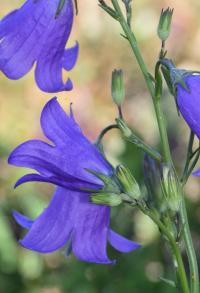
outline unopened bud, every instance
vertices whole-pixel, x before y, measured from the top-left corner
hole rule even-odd
[[[172,16],[173,14],[173,9],[168,8],[165,10],[162,9],[161,13],[158,27],[157,32],[159,37],[162,41],[166,41],[169,36],[171,27]]]
[[[116,194],[112,193],[100,192],[101,193],[93,194],[92,193],[91,199],[92,203],[94,203],[100,205],[117,206],[121,204],[122,202],[122,200],[120,196]]]
[[[125,97],[125,89],[123,77],[123,71],[121,70],[114,70],[112,73],[112,84],[111,86],[112,96],[114,103],[118,105],[118,106],[122,105],[123,102]]]
[[[164,206],[168,207],[168,209],[174,212],[176,212],[179,210],[181,201],[180,194],[180,184],[178,180],[178,178],[173,168],[169,167],[171,166],[164,165],[163,168],[162,172],[162,176],[161,185],[163,193],[165,200]]]
[[[131,173],[130,170],[122,165],[119,165],[116,169],[116,175],[120,183],[122,190],[122,192],[129,196],[131,198],[135,200],[138,200],[140,197],[141,199],[141,193],[140,188],[137,182]]]
[[[163,209],[161,208],[162,202],[162,192],[160,186],[160,164],[149,156],[148,154],[145,154],[144,159],[144,166],[143,164],[144,170],[144,179],[145,185],[147,189],[148,194],[147,199],[148,205],[154,207],[159,210],[161,211]]]

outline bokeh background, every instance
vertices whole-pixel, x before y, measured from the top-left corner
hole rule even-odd
[[[46,184],[32,183],[26,184],[14,190],[13,185],[18,178],[26,173],[25,169],[8,166],[7,158],[11,150],[20,143],[31,138],[43,138],[39,123],[39,119],[42,107],[52,96],[41,92],[34,83],[33,71],[18,82],[10,81],[0,73],[0,231],[0,293],[117,293],[126,292],[143,293],[160,292],[164,293],[175,292],[172,288],[160,281],[160,277],[170,277],[172,265],[168,251],[164,245],[154,224],[138,211],[124,206],[113,209],[111,222],[113,228],[124,235],[141,243],[143,247],[136,252],[122,255],[108,247],[110,258],[117,258],[117,264],[113,266],[97,265],[80,262],[73,256],[66,258],[63,251],[44,256],[21,248],[17,241],[24,233],[12,219],[11,210],[16,209],[33,218],[37,216],[46,206],[53,191],[53,187]],[[126,92],[126,101],[123,108],[124,114],[130,125],[151,145],[159,147],[158,133],[151,101],[142,77],[128,44],[120,35],[121,31],[118,24],[102,11],[95,0],[84,0],[79,2],[79,14],[75,19],[75,24],[70,41],[72,45],[76,39],[80,44],[80,55],[78,63],[71,75],[74,82],[74,89],[71,93],[58,94],[60,100],[67,112],[72,101],[76,117],[87,136],[94,141],[101,129],[113,122],[117,114],[115,107],[111,101],[110,86],[111,71],[115,68],[122,68],[125,74]],[[177,65],[183,68],[200,69],[200,0],[134,0],[133,5],[133,25],[142,52],[145,60],[152,72],[159,50],[160,44],[156,34],[156,30],[161,8],[174,7],[174,14],[172,32],[167,44],[168,56],[174,59]],[[142,173],[142,166],[143,154],[132,145],[124,142],[117,131],[113,130],[104,140],[106,152],[108,157],[114,165],[122,162],[131,168],[139,182],[143,184]],[[173,99],[166,93],[163,100],[163,105],[167,118],[170,141],[177,167],[181,170],[184,160],[188,135],[188,128],[182,119],[177,115]],[[198,179],[191,177],[186,188],[186,194],[191,226],[195,247],[200,259],[200,237],[199,233],[200,217],[200,184]],[[1,0],[0,17],[19,6],[25,1],[19,0]]]

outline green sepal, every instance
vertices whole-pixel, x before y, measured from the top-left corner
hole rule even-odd
[[[104,190],[104,192],[119,193],[120,193],[120,188],[117,181],[116,180],[115,176],[107,176],[99,172],[86,168],[85,169],[86,171],[92,174],[101,180],[104,184],[104,186],[102,190]]]
[[[122,165],[118,165],[120,166],[117,166],[115,173],[120,183],[122,190],[122,192],[129,196],[131,199],[138,200],[141,198],[141,193],[140,188],[137,182],[128,168]]]
[[[173,96],[175,95],[174,88],[171,81],[170,72],[166,67],[162,66],[161,65],[161,70],[163,74],[165,80],[168,88],[172,96]]]
[[[64,6],[66,0],[60,0],[59,2],[55,16],[57,18],[61,12]]]
[[[161,188],[162,189],[163,197],[163,207],[164,211],[165,209],[170,211],[174,214],[175,214],[179,211],[181,203],[181,200],[180,195],[181,189],[179,181],[175,171],[174,170],[170,165],[163,165],[162,168]]]
[[[112,206],[112,207],[120,205],[122,202],[122,200],[120,196],[116,194],[113,193],[99,192],[100,193],[92,194],[90,198],[92,203],[98,204],[99,205],[103,205]]]

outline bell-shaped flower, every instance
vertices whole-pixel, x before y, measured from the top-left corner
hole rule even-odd
[[[58,92],[71,90],[73,86],[71,80],[63,81],[62,73],[63,69],[69,71],[73,68],[76,62],[79,48],[77,43],[72,48],[66,49],[65,48],[71,32],[74,13],[72,0],[66,0],[62,9],[56,18],[56,12],[59,6],[59,0],[50,1],[46,0],[27,0],[23,6],[9,14],[0,21],[0,70],[9,78],[15,80],[19,79],[28,73],[35,63],[35,79],[37,84],[40,89],[46,92]]]
[[[126,239],[110,229],[110,207],[105,205],[97,205],[90,202],[90,193],[85,189],[92,189],[98,191],[103,188],[103,182],[96,176],[86,170],[92,170],[109,177],[113,175],[113,168],[106,160],[97,147],[91,143],[83,134],[79,126],[75,121],[71,109],[69,117],[64,111],[58,103],[55,97],[47,103],[42,112],[41,119],[41,127],[46,137],[52,142],[51,144],[38,140],[30,140],[18,146],[11,154],[9,158],[9,163],[15,165],[35,169],[37,173],[25,175],[15,185],[30,181],[38,181],[54,183],[57,187],[49,206],[33,221],[15,211],[14,215],[15,219],[20,225],[29,231],[20,242],[26,248],[42,253],[48,253],[64,247],[68,242],[77,258],[84,261],[109,264],[114,263],[108,257],[106,251],[107,241],[117,250],[123,252],[129,252],[140,247],[138,244]]]

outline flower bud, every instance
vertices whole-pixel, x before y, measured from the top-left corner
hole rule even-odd
[[[149,156],[149,155],[145,153],[143,165],[144,175],[144,182],[147,189],[148,194],[147,199],[148,205],[157,209],[161,211],[162,209],[162,193],[160,185],[160,164]]]
[[[135,200],[137,200],[141,198],[141,193],[140,188],[137,182],[133,176],[132,175],[129,169],[123,166],[124,165],[119,165],[116,169],[116,175],[119,181],[122,188],[122,192],[129,196],[131,198]]]
[[[94,203],[100,205],[117,206],[121,204],[122,202],[122,200],[120,196],[116,194],[112,193],[108,193],[101,191],[103,192],[95,193],[97,194],[92,194],[91,199],[92,203]]]
[[[125,90],[123,76],[123,71],[121,70],[114,70],[112,73],[112,86],[111,84],[112,97],[115,104],[119,106],[123,103],[125,96]]]
[[[158,27],[157,32],[158,36],[161,40],[162,41],[166,41],[169,36],[171,27],[171,22],[173,13],[173,9],[168,8],[165,10],[162,9],[161,13]]]
[[[173,168],[167,165],[164,165],[162,170],[162,174],[161,185],[162,190],[165,201],[164,206],[173,212],[177,212],[179,210],[180,206],[180,186],[177,175],[176,174]]]

